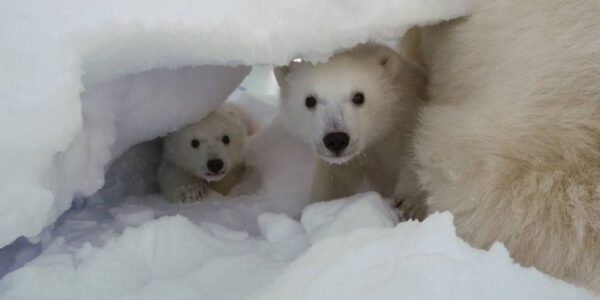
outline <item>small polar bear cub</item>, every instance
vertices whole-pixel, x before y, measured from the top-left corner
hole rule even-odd
[[[223,105],[198,122],[190,125],[169,134],[164,140],[163,155],[158,171],[158,181],[161,192],[168,201],[176,203],[203,200],[211,190],[224,195],[229,193],[236,184],[240,183],[248,173],[244,158],[247,137],[255,132],[256,128],[253,121],[247,114],[237,107],[232,105]]]
[[[311,147],[320,158],[315,175],[312,190],[312,200],[319,201],[344,197],[365,190],[374,190],[387,198],[403,218],[423,219],[426,214],[426,207],[423,194],[418,187],[416,176],[409,163],[413,132],[416,124],[417,108],[424,98],[425,82],[423,72],[416,64],[402,57],[391,48],[372,44],[365,44],[335,55],[325,63],[313,64],[306,62],[293,62],[288,66],[276,67],[275,73],[280,89],[281,104],[280,109],[287,130]]]

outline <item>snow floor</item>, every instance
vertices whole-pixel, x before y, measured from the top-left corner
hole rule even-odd
[[[129,199],[121,205],[108,209],[98,206],[72,211],[57,228],[58,235],[42,254],[24,267],[6,276],[1,283],[1,299],[320,299],[594,299],[588,292],[547,276],[533,269],[525,269],[513,263],[504,247],[498,243],[488,251],[473,249],[455,236],[450,213],[432,215],[422,223],[408,222],[395,225],[393,214],[377,194],[367,193],[336,201],[312,204],[305,209],[300,221],[283,214],[267,212],[260,213],[256,221],[258,233],[230,228],[240,226],[235,217],[253,215],[259,211],[260,198],[224,199],[175,207],[167,205],[157,196]],[[209,213],[217,221],[207,221]]]
[[[393,212],[378,194],[367,193],[329,202],[308,204],[308,195],[315,157],[284,132],[275,114],[275,99],[265,96],[259,99],[249,96],[242,88],[234,94],[240,104],[262,119],[265,126],[250,142],[250,161],[259,166],[264,177],[262,190],[258,194],[233,198],[214,195],[206,201],[188,204],[169,204],[157,194],[154,173],[160,153],[160,141],[154,140],[135,146],[114,162],[108,171],[104,188],[92,196],[75,200],[72,208],[33,243],[23,239],[0,251],[4,272],[11,271],[0,282],[0,299],[215,299],[476,299],[594,299],[593,295],[585,290],[552,278],[532,268],[524,268],[514,263],[503,246],[497,243],[488,251],[474,249],[457,237],[449,213],[434,214],[421,223],[411,221],[398,224]]]

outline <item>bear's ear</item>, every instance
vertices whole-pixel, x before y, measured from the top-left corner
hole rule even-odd
[[[397,53],[393,50],[386,47],[383,47],[376,50],[374,55],[377,64],[379,64],[390,77],[395,77],[399,69],[400,62],[400,58]]]
[[[273,69],[279,87],[281,87],[283,86],[285,81],[285,77],[289,74],[290,70],[290,66],[286,66],[279,66],[274,68],[274,71]]]
[[[259,127],[253,117],[246,111],[239,106],[234,104],[226,103],[219,107],[226,113],[235,118],[236,122],[238,122],[240,126],[244,128],[244,130],[248,136],[252,135],[258,131]]]

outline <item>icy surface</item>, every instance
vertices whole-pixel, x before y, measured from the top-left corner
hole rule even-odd
[[[368,40],[383,40],[398,37],[411,25],[436,22],[464,15],[467,11],[467,0],[383,0],[374,5],[372,1],[272,0],[245,1],[241,0],[160,0],[154,1],[132,0],[48,1],[25,0],[0,2],[0,111],[0,158],[0,248],[21,236],[34,237],[69,207],[73,196],[88,195],[102,187],[105,168],[109,162],[130,146],[140,141],[164,134],[205,114],[230,93],[249,70],[245,67],[197,67],[203,65],[282,64],[299,55],[312,60],[324,60],[334,51]],[[128,75],[149,71],[138,77]],[[185,66],[191,66],[185,70],[175,70]]]

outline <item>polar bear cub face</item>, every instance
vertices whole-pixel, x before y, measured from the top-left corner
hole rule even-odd
[[[373,45],[363,45],[349,51],[338,54],[325,63],[313,64],[306,62],[295,62],[287,66],[276,68],[275,72],[281,89],[281,112],[289,131],[296,135],[307,144],[323,159],[331,163],[343,163],[351,159],[377,140],[388,134],[395,121],[396,112],[402,105],[397,103],[403,91],[398,88],[397,72],[400,64],[398,55],[391,49]]]
[[[224,109],[218,109],[210,114],[201,121],[183,128],[167,136],[165,140],[165,150],[164,157],[181,169],[197,177],[202,178],[208,182],[218,181],[224,178],[230,170],[244,161],[244,152],[247,136],[247,131],[244,125],[235,114]]]

